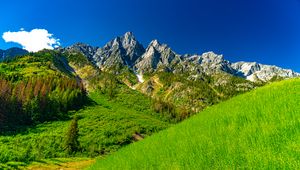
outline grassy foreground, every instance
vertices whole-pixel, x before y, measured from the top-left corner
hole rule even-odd
[[[234,169],[238,168],[257,169],[300,169],[300,79],[294,79],[271,84],[248,93],[235,97],[230,100],[209,108],[186,121],[152,136],[140,142],[135,143],[104,159],[98,160],[90,169],[94,170],[103,169]]]

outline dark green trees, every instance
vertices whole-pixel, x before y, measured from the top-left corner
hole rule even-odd
[[[36,124],[37,123],[52,120],[56,120],[64,118],[69,110],[77,110],[86,102],[86,93],[82,83],[72,78],[64,77],[49,76],[45,78],[41,77],[34,77],[13,82],[4,78],[0,78],[0,130],[13,129],[17,126]]]
[[[67,153],[70,155],[74,153],[79,150],[79,146],[78,135],[79,131],[78,126],[78,117],[75,116],[72,121],[68,131],[66,135],[65,148]]]

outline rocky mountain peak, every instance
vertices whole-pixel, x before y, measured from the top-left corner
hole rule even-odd
[[[161,45],[157,39],[153,40],[152,40],[149,45],[149,47],[159,47]]]
[[[152,40],[149,44],[147,49],[146,48],[146,52],[148,50],[152,50],[150,49],[153,48],[157,51],[160,52],[167,51],[171,51],[173,52],[170,47],[169,48],[167,44],[162,44],[156,39],[154,40]]]
[[[236,62],[231,65],[237,72],[236,71],[236,75],[243,77],[251,81],[256,81],[258,80],[265,81],[265,82],[270,80],[274,77],[288,78],[291,77],[299,77],[300,75],[300,74],[293,71],[289,69],[285,69],[272,65],[265,65],[254,62]]]
[[[208,52],[206,52],[202,54],[202,58],[207,60],[210,61],[214,61],[218,60],[219,61],[224,60],[224,59],[223,55],[219,55],[215,53],[212,51]]]
[[[86,44],[78,43],[65,49],[75,49],[81,52],[86,56],[101,69],[110,68],[117,65],[122,66],[126,66],[132,69],[139,74],[150,72],[165,71],[176,73],[187,73],[195,77],[201,74],[207,74],[224,73],[242,77],[252,81],[268,81],[274,77],[279,77],[286,78],[300,76],[300,74],[292,71],[273,66],[260,64],[255,62],[243,62],[231,63],[227,60],[224,59],[223,55],[219,55],[211,51],[202,54],[188,55],[190,54],[180,55],[176,54],[168,45],[162,44],[156,39],[151,41],[146,49],[138,42],[132,32],[127,32],[122,36],[120,36],[110,41],[103,48],[92,47]]]
[[[130,32],[126,32],[123,37],[126,39],[135,39],[135,37],[133,33],[129,31]]]
[[[178,55],[169,47],[165,44],[163,44],[159,43],[159,41],[155,39],[156,40],[151,41],[148,46],[145,52],[137,61],[135,65],[135,67],[138,71],[139,72],[152,72],[161,68],[169,70],[173,70],[171,68],[173,64],[177,63],[177,60],[179,60],[179,55]]]
[[[234,69],[238,70],[240,75],[243,76],[247,77],[248,76],[261,69],[262,65],[255,62],[235,62],[237,63],[233,63],[232,66]]]
[[[130,67],[132,67],[135,62],[145,51],[144,47],[138,42],[132,32],[127,32],[122,36],[118,37],[107,43],[103,48],[99,48],[93,58],[96,62],[99,67],[104,67],[108,68],[113,66],[116,65],[126,65]]]
[[[211,51],[209,52],[204,53],[201,55],[184,55],[184,59],[186,62],[190,62],[201,66],[205,73],[214,73],[222,71],[225,72],[229,73],[233,73],[234,71],[230,66],[230,62],[224,59],[223,55],[219,55]]]

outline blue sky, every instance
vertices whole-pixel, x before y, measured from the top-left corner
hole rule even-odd
[[[97,46],[102,46],[111,39],[128,31],[132,31],[140,42],[145,46],[153,39],[157,39],[161,42],[169,44],[173,50],[180,54],[189,53],[193,54],[208,51],[214,51],[220,54],[224,54],[225,58],[231,61],[255,61],[266,64],[273,64],[286,68],[290,68],[300,72],[300,0],[181,0],[150,0],[146,1],[140,0],[67,0],[26,0],[2,0],[0,6],[0,34],[7,31],[19,31],[21,27],[28,31],[38,28],[47,30],[60,40],[62,46],[67,46],[77,42],[82,42]],[[6,43],[1,38],[0,43],[0,49],[5,49],[17,45],[12,43]]]

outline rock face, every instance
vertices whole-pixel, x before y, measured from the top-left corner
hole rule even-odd
[[[168,45],[159,43],[158,40],[152,40],[146,49],[139,43],[131,32],[127,32],[125,35],[116,38],[109,42],[103,48],[94,47],[84,44],[78,43],[63,49],[69,51],[78,51],[85,55],[88,59],[101,69],[112,68],[116,66],[127,66],[139,75],[146,73],[152,73],[158,71],[166,71],[176,73],[189,73],[190,76],[196,77],[202,74],[207,74],[224,73],[245,78],[246,79],[252,81],[270,81],[273,77],[290,78],[300,76],[300,74],[293,71],[285,69],[275,66],[265,65],[253,62],[243,62],[231,63],[224,59],[223,55],[218,55],[213,52],[208,52],[201,55],[191,55],[187,54],[183,55],[176,54]]]
[[[230,66],[236,70],[237,70],[236,75],[242,76],[243,77],[251,81],[255,81],[259,80],[264,81],[268,81],[272,79],[274,77],[289,78],[296,77],[300,76],[300,74],[293,71],[289,69],[283,69],[279,67],[275,66],[267,65],[260,64],[255,62],[236,62],[238,63],[234,63]]]
[[[4,60],[8,58],[19,56],[24,55],[28,53],[29,52],[25,50],[20,48],[14,47],[12,48],[10,48],[6,50],[1,50],[0,48],[0,61]]]
[[[224,59],[223,55],[218,55],[213,52],[206,52],[208,53],[204,53],[201,55],[194,55],[185,57],[185,59],[187,62],[191,62],[195,64],[196,65],[200,65],[203,69],[204,72],[209,73],[213,73],[217,72],[222,71],[232,74],[236,71],[230,66],[231,64],[229,61],[225,60]]]
[[[149,72],[153,72],[159,69],[166,69],[166,71],[168,71],[173,70],[172,66],[179,63],[181,60],[180,61],[180,56],[178,55],[174,52],[165,44],[161,44],[156,40],[152,40],[154,41],[151,41],[145,52],[136,62],[134,66],[137,72],[142,72],[140,73]]]
[[[102,48],[97,49],[97,50],[93,58],[94,61],[98,67],[109,68],[115,65],[126,65],[132,68],[135,62],[145,51],[144,47],[136,40],[134,36],[131,32],[127,32],[124,36],[118,37],[108,43]]]
[[[77,43],[73,45],[59,50],[64,50],[70,52],[80,52],[87,57],[87,58],[92,59],[96,52],[98,48],[99,47],[93,47],[89,45],[82,43]]]

